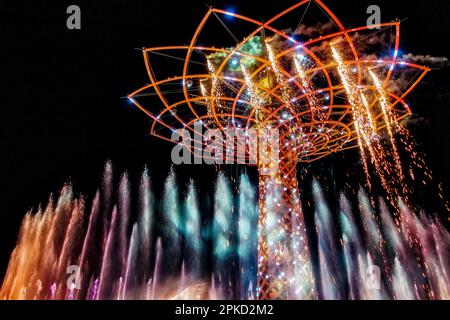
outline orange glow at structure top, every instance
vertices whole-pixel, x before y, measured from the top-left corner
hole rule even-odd
[[[354,72],[355,83],[367,95],[380,130],[384,128],[381,109],[375,106],[379,103],[375,84],[370,80],[369,71],[376,72],[381,80],[391,109],[398,121],[412,113],[404,99],[428,72],[428,68],[398,59],[400,22],[389,22],[374,26],[346,29],[333,13],[320,1],[313,1],[329,15],[329,19],[336,30],[326,29],[330,32],[300,41],[285,30],[280,30],[273,26],[284,17],[296,13],[301,17],[306,0],[294,5],[263,23],[241,15],[214,8],[210,8],[200,23],[188,45],[167,46],[142,49],[150,83],[129,95],[129,99],[152,119],[151,134],[171,142],[172,130],[184,128],[194,133],[194,122],[201,121],[205,129],[224,129],[234,125],[244,129],[262,125],[277,128],[294,125],[302,131],[304,143],[299,154],[299,162],[311,162],[326,156],[331,153],[357,147],[357,139],[350,106],[345,97],[345,90],[338,76],[328,43],[333,42],[341,50],[348,68]],[[230,44],[222,47],[208,46],[198,42],[200,37],[209,22],[220,15],[232,17],[255,28],[237,44],[230,36]],[[378,32],[394,30],[395,40],[391,41],[392,48],[381,56],[376,52],[361,54],[357,46],[365,47],[375,27],[380,28]],[[162,79],[156,77],[163,70],[153,67],[152,58],[158,59],[157,64],[162,58],[171,59],[170,71],[177,65],[181,73]],[[248,87],[240,61],[250,61],[248,70],[261,103],[256,107],[248,95]],[[265,46],[271,43],[281,78],[266,82],[273,67]],[[256,54],[245,48],[256,36],[264,48]],[[306,79],[302,79],[294,65],[301,58]],[[289,101],[283,98],[285,87],[289,86]],[[399,78],[406,84],[399,87],[392,84]],[[214,60],[214,68],[208,68],[208,59]],[[316,108],[323,108],[322,116],[317,116]],[[258,119],[257,113],[266,115],[264,119]],[[151,97],[157,97],[160,102],[156,103]],[[237,62],[237,68],[230,69]],[[305,88],[305,81],[311,85]],[[370,34],[363,36],[364,31]]]

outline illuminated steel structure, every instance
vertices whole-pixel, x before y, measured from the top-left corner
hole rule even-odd
[[[189,44],[185,46],[168,46],[142,49],[150,83],[129,95],[129,99],[153,120],[150,134],[174,143],[171,137],[174,130],[182,128],[199,133],[194,124],[199,122],[204,129],[216,129],[228,136],[228,128],[264,130],[270,128],[279,130],[279,161],[268,164],[259,163],[260,176],[259,197],[258,298],[263,299],[313,299],[317,296],[297,184],[296,167],[298,162],[312,162],[332,153],[358,147],[365,141],[377,138],[378,133],[412,113],[404,99],[428,72],[428,68],[399,60],[399,21],[390,22],[368,27],[346,29],[337,17],[319,0],[305,0],[294,5],[263,23],[235,13],[213,8],[209,9],[196,30]],[[312,3],[326,13],[329,24],[328,33],[300,41],[297,37],[302,37],[302,28],[294,35],[273,26],[298,10],[299,17]],[[199,37],[213,16],[231,33],[220,17],[232,18],[255,28],[242,41],[218,48],[199,43]],[[394,30],[390,57],[365,53],[358,49],[377,30]],[[157,77],[150,58],[172,57],[182,63],[182,74],[162,80]],[[192,154],[211,143],[204,139],[190,146]],[[265,175],[263,171],[274,165],[280,169],[273,175]],[[155,96],[161,103],[144,101]],[[173,52],[183,53],[178,57],[172,56]],[[372,32],[364,38],[363,32]],[[258,50],[248,49],[251,44]],[[391,85],[400,82],[404,85]],[[165,69],[161,62],[159,68]]]

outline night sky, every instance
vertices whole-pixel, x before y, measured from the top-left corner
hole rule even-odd
[[[4,271],[22,219],[27,210],[46,204],[50,193],[57,193],[65,181],[72,181],[77,192],[91,196],[99,184],[105,160],[111,159],[118,171],[128,170],[135,183],[145,164],[149,167],[154,181],[162,181],[169,171],[171,144],[149,136],[150,120],[122,97],[148,82],[141,52],[134,48],[187,43],[200,20],[207,11],[206,3],[219,8],[232,9],[247,16],[267,20],[275,14],[293,4],[296,0],[258,1],[176,1],[144,0],[114,1],[36,1],[2,1],[0,8],[1,61],[0,78],[1,123],[0,130],[0,198],[2,218],[0,224],[0,280]],[[346,26],[363,26],[367,18],[366,9],[368,5],[377,4],[382,8],[382,21],[408,18],[401,26],[401,50],[405,53],[450,57],[450,2],[439,0],[416,1],[402,0],[389,1],[369,0],[324,1],[337,15]],[[414,129],[417,140],[427,155],[428,164],[448,189],[450,185],[449,159],[450,73],[448,68],[432,71],[407,100],[414,112],[423,118]],[[66,8],[72,4],[80,5],[82,13],[82,30],[68,30],[66,26]],[[202,166],[191,166],[180,171],[197,179],[208,179],[213,170]]]

